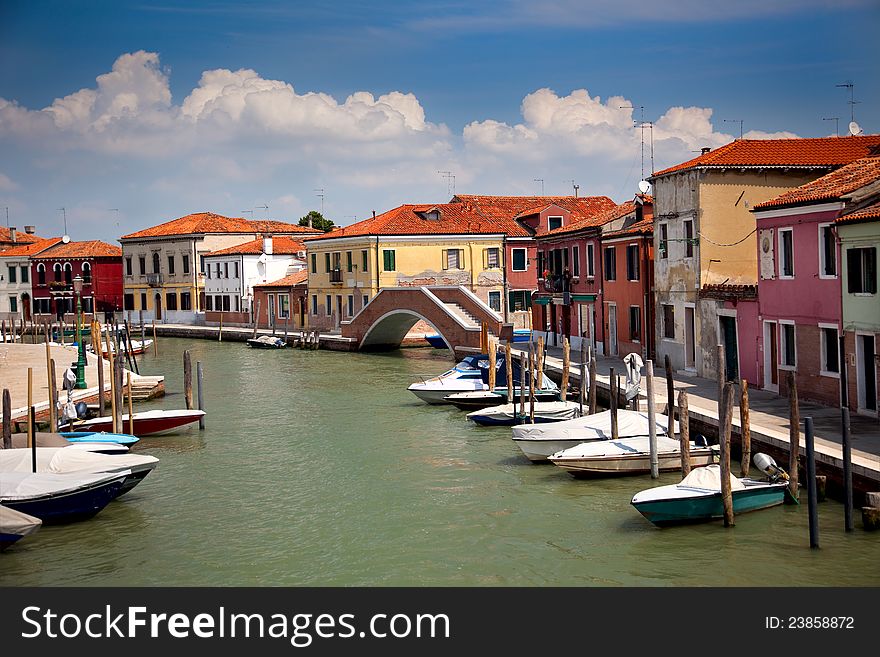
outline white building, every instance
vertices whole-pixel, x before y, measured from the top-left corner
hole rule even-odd
[[[36,241],[25,243],[0,251],[0,319],[10,322],[13,318],[18,322],[22,320],[30,321],[33,307],[32,300],[31,257],[59,243],[61,238],[40,238]]]
[[[211,252],[205,256],[205,278],[204,283],[206,312],[239,313],[235,315],[224,316],[229,323],[249,323],[252,319],[254,286],[280,279],[289,274],[304,270],[306,266],[306,248],[303,243],[287,236],[265,236],[257,240]],[[279,313],[285,312],[284,308],[278,308]],[[289,316],[289,307],[286,311]]]

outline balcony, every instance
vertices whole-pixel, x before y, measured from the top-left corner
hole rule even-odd
[[[163,283],[163,275],[160,273],[151,273],[146,275],[147,283],[150,287],[160,287]]]
[[[343,280],[341,268],[333,268],[329,273],[330,279],[330,283],[335,284],[342,284]]]

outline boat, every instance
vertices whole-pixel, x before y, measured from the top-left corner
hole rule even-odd
[[[625,439],[586,442],[550,455],[549,461],[576,477],[647,474],[651,472],[649,436],[639,436]],[[678,439],[657,435],[658,469],[662,472],[681,470],[680,443]],[[691,440],[690,453],[690,463],[696,467],[710,464],[715,458],[716,450],[707,445],[699,445]]]
[[[472,411],[498,405],[507,400],[507,388],[496,387],[494,391],[483,390],[449,394],[444,398],[444,402],[451,404],[462,410]],[[558,389],[548,389],[542,390],[536,390],[534,395],[536,402],[547,402],[556,401],[560,398]],[[518,401],[520,397],[520,388],[514,387],[514,398]]]
[[[0,504],[40,519],[44,524],[71,522],[86,519],[95,515],[117,496],[129,471],[111,473],[78,473],[64,474],[21,472],[0,472]]]
[[[276,336],[259,336],[261,337],[248,339],[247,343],[251,348],[268,349],[272,349],[283,348],[287,346],[285,340]]]
[[[40,519],[4,506],[0,506],[0,551],[4,550],[19,540],[37,531],[43,525]]]
[[[658,527],[711,521],[723,517],[723,505],[721,495],[721,474],[719,465],[713,464],[705,467],[695,468],[678,484],[655,487],[636,493],[630,503],[648,520]],[[789,495],[787,474],[777,467],[778,473],[770,474],[766,480],[730,476],[733,513],[738,514],[763,509],[782,504]],[[773,460],[765,454],[755,454],[755,464],[762,457]]]
[[[121,495],[129,491],[144,479],[158,465],[158,459],[154,456],[130,454],[108,455],[74,447],[39,447],[35,449],[0,449],[0,474],[13,472],[26,473],[33,471],[33,455],[36,450],[36,464],[38,473],[68,474],[73,473],[112,473],[125,471],[129,473],[117,495]]]
[[[157,409],[148,411],[133,413],[134,425],[133,434],[138,437],[151,436],[173,433],[185,426],[196,422],[205,415],[204,411],[196,409],[186,410],[166,410]],[[80,421],[73,427],[78,431],[86,431],[93,432],[112,431],[112,419],[109,415],[92,419]],[[129,414],[122,414],[123,427],[128,429],[130,425]]]
[[[438,333],[424,335],[424,338],[431,346],[437,349],[448,349],[449,347],[443,337]],[[531,338],[531,329],[514,329],[512,342],[516,343],[529,342]]]
[[[574,419],[548,424],[524,424],[513,427],[512,439],[528,459],[534,462],[546,462],[550,455],[586,442],[612,439],[611,410],[589,415],[585,415]],[[618,438],[628,438],[649,435],[649,424],[647,412],[620,409],[617,413]],[[667,415],[656,414],[655,419],[655,428],[658,436],[666,436],[668,423]],[[677,421],[673,429],[677,431]]]
[[[523,407],[518,404],[504,404],[473,411],[467,414],[467,419],[484,426],[509,426],[529,421],[531,408],[530,404],[526,403]],[[579,416],[580,405],[576,402],[566,401],[547,401],[534,403],[534,423],[548,423],[569,420]]]
[[[486,353],[466,357],[454,367],[440,375],[409,385],[408,390],[424,401],[430,404],[444,404],[449,403],[445,398],[455,393],[489,391],[489,361]],[[507,374],[506,363],[502,357],[496,360],[496,382],[505,382]],[[542,394],[551,391],[558,395],[558,387],[549,377],[544,376],[543,387],[535,391]],[[513,377],[515,382],[522,380],[518,361],[513,360]],[[496,387],[493,392],[506,394],[506,388]]]
[[[139,355],[144,354],[153,344],[153,339],[138,340],[132,339],[130,353],[133,355]],[[110,351],[108,352],[106,348],[106,343],[102,343],[102,357],[107,358],[110,353],[116,354],[116,348],[114,343],[110,341]],[[93,353],[94,349],[90,343],[86,343],[86,349],[88,352]],[[123,354],[129,353],[123,342],[122,347]]]
[[[138,442],[139,439],[134,435],[122,433],[114,433],[91,431],[66,431],[58,434],[70,443],[105,443],[126,446],[130,446]]]
[[[70,447],[74,446],[88,451],[110,453],[125,453],[129,451],[128,446],[138,441],[137,437],[126,434],[121,434],[86,432],[63,432],[59,433],[45,432],[36,432],[34,436],[37,447]],[[24,448],[28,446],[26,433],[14,433],[12,437],[12,448]]]

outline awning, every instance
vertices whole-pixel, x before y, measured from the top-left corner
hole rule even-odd
[[[572,294],[572,301],[589,302],[596,302],[596,294]]]
[[[550,297],[536,297],[532,296],[532,305],[548,305],[552,302]]]

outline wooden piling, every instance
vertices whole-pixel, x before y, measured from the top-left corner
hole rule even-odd
[[[133,403],[132,392],[132,375],[130,371],[127,374],[127,387],[128,403],[129,425],[129,434],[134,435]]]
[[[118,426],[117,419],[116,388],[116,370],[115,366],[117,358],[115,356],[110,347],[109,336],[109,328],[107,337],[106,335],[110,368],[111,390],[111,407],[112,429],[112,433],[120,433],[122,429]]]
[[[648,409],[649,439],[650,469],[652,478],[655,479],[659,478],[659,462],[656,429],[656,411],[655,407],[656,403],[654,395],[654,376],[653,361],[649,359],[646,363],[647,403]]]
[[[53,375],[54,374],[52,364],[51,351],[51,347],[47,338],[45,345],[47,369],[47,382],[49,393],[49,417],[50,431],[54,432],[57,425],[56,416],[57,410],[52,403]]]
[[[716,345],[716,355],[718,371],[717,372],[717,380],[718,392],[719,408],[720,410],[720,405],[726,380],[726,363],[723,345]]]
[[[689,425],[688,396],[686,390],[680,390],[678,398],[679,429],[680,435],[681,465],[683,479],[691,471],[690,454]],[[669,438],[675,437],[673,433]]]
[[[2,319],[2,336],[4,345],[7,341],[6,321]],[[14,338],[13,336],[13,340],[14,342]]]
[[[610,411],[611,409],[611,426],[612,440],[617,440],[618,436],[617,407],[617,379],[614,368],[610,368],[609,379]]]
[[[819,548],[818,508],[814,443],[813,428],[813,421],[811,416],[804,419],[805,429],[806,470],[807,484],[809,528],[810,547],[815,549]]]
[[[839,338],[840,386],[841,412],[841,422],[843,469],[845,531],[849,532],[854,530],[853,515],[853,495],[851,449],[850,432],[850,417],[848,403],[848,376],[845,349],[845,339],[842,334]]]
[[[740,477],[747,477],[749,473],[751,456],[750,423],[749,395],[748,390],[748,383],[746,379],[741,379],[740,383],[741,387],[740,413],[741,427],[741,451],[742,455],[740,473]]]
[[[28,409],[28,428],[32,462],[32,472],[37,473],[37,448],[35,432],[36,432],[36,415],[35,408],[32,404]]]
[[[591,356],[589,368],[589,414],[595,414],[597,411],[597,392],[596,388],[597,378],[597,364],[595,358]]]
[[[158,356],[158,345],[157,334],[156,330],[155,319],[153,319],[152,322],[153,345],[154,349],[154,356]]]
[[[800,423],[795,372],[790,371],[788,375],[789,395],[790,433],[789,437],[790,445],[789,466],[788,473],[790,478],[789,483],[789,489],[794,500],[798,500],[798,474],[799,452],[800,432],[799,427]]]
[[[27,371],[28,371],[28,410],[33,406],[33,370],[30,366]],[[28,417],[27,430],[27,447],[31,449],[34,439],[34,429],[31,416],[29,411]]]
[[[9,389],[4,388],[2,392],[2,444],[4,449],[8,449],[12,448],[11,436],[12,432],[11,405],[11,397]]]
[[[579,415],[584,416],[584,408],[586,393],[587,371],[587,348],[585,344],[585,339],[583,336],[582,339],[580,353],[580,367],[579,390]]]
[[[507,380],[507,402],[510,404],[514,404],[514,387],[513,366],[511,344],[509,341],[505,347],[505,360]]]
[[[489,390],[494,391],[496,384],[496,375],[497,377],[496,366],[497,359],[496,350],[496,345],[494,341],[490,341],[488,347],[489,366],[488,379]]]
[[[530,342],[529,357],[529,422],[534,424],[535,404],[535,378],[533,374],[535,370],[535,352],[532,344]]]
[[[193,407],[192,380],[192,376],[191,357],[190,350],[186,349],[183,354],[184,388],[186,409],[190,411]]]
[[[203,388],[203,372],[202,361],[197,361],[197,393],[198,409],[204,411]],[[205,430],[205,417],[203,414],[199,419],[199,430]]]
[[[541,390],[544,386],[544,382],[543,378],[544,374],[544,340],[543,336],[538,336],[536,356],[537,362],[536,366],[537,370],[537,387]]]
[[[218,336],[218,342],[222,342],[222,338],[223,318],[223,313],[221,312],[220,314]]]
[[[664,360],[667,394],[667,407],[668,423],[667,434],[670,438],[674,436],[674,424],[675,420],[674,415],[675,408],[674,387],[674,379],[673,381],[671,362],[669,356],[665,354]]]
[[[733,405],[733,384],[726,382],[720,402],[723,408],[720,420],[721,422],[719,440],[721,455],[721,493],[725,527],[731,527],[735,525],[734,519],[731,483],[730,458],[730,440]]]
[[[521,371],[520,382],[520,415],[524,416],[525,408],[526,375],[527,375],[525,359],[525,354],[521,352],[519,359]]]
[[[130,362],[134,367],[134,371],[139,374],[139,369],[136,357],[133,348],[131,336],[130,325],[129,321],[126,321],[124,327],[125,325],[126,340],[128,348],[128,352],[130,356]]]
[[[570,374],[570,343],[568,337],[563,337],[563,367],[561,385],[560,397],[562,401],[566,401],[567,399]]]
[[[139,320],[140,328],[141,342],[144,354],[146,353],[146,349],[144,348],[145,344],[145,326],[143,316],[143,312],[142,309],[139,313]]]
[[[50,359],[49,366],[49,394],[50,416],[50,432],[54,432],[58,431],[59,418],[58,415],[58,390],[56,380],[55,363],[54,359]]]
[[[481,353],[488,353],[488,326],[486,322],[481,322],[480,347]]]

